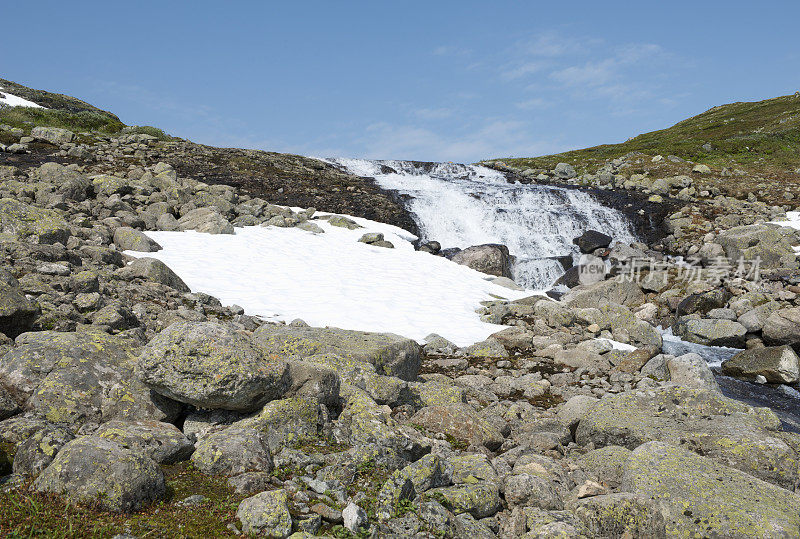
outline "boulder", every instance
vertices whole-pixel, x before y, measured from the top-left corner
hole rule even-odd
[[[425,407],[418,411],[409,421],[411,425],[418,425],[430,431],[448,435],[456,440],[466,444],[484,445],[491,450],[497,449],[503,442],[504,438],[492,425],[482,418],[467,404],[451,404],[443,406],[431,406]]]
[[[509,250],[505,245],[497,244],[485,244],[483,245],[471,246],[455,254],[451,260],[459,264],[465,265],[473,269],[486,274],[502,277],[512,278],[511,269],[513,262],[513,257],[509,254]]]
[[[19,405],[6,388],[4,388],[0,383],[0,422],[15,415],[21,411]]]
[[[31,137],[48,142],[55,145],[59,146],[73,141],[75,137],[74,133],[66,129],[51,127],[36,126],[31,129]]]
[[[784,267],[789,268],[798,268],[798,263],[792,246],[795,242],[793,230],[773,225],[761,224],[754,224],[731,228],[720,232],[715,241],[723,246],[726,255],[736,266],[740,260],[748,263],[760,258],[760,268],[767,269]]]
[[[603,485],[609,488],[617,489],[621,483],[626,461],[632,452],[628,449],[620,446],[613,445],[609,445],[601,448],[592,450],[585,454],[578,457],[577,462],[580,466]]]
[[[41,244],[51,244],[60,243],[65,245],[71,234],[69,225],[59,211],[32,206],[10,198],[1,198],[0,203],[0,233],[12,235],[21,240],[26,239],[31,239]]]
[[[262,536],[279,539],[283,539],[290,536],[292,532],[292,518],[289,510],[287,493],[283,490],[274,490],[260,493],[241,502],[237,510],[236,516],[242,522],[242,530],[245,534]]]
[[[583,523],[585,527],[589,537],[637,537],[658,538],[666,536],[665,520],[658,505],[643,495],[628,493],[615,493],[585,498],[577,501],[574,505],[574,512]]]
[[[16,337],[31,328],[40,311],[38,304],[27,298],[20,288],[18,281],[5,270],[0,269],[0,333],[12,338]]]
[[[573,239],[573,244],[577,245],[581,252],[585,254],[592,253],[597,249],[606,248],[612,243],[612,237],[595,230],[587,230],[580,236]]]
[[[318,440],[324,421],[320,411],[319,402],[316,397],[294,397],[270,401],[257,413],[232,423],[231,428],[251,429],[264,434],[271,452],[276,454],[282,447]]]
[[[429,490],[430,498],[441,502],[443,506],[457,515],[468,513],[478,519],[494,515],[501,507],[502,503],[499,496],[499,489],[497,485],[486,481],[478,481],[473,483],[456,485],[449,487],[442,487]]]
[[[627,460],[621,489],[654,501],[659,505],[666,522],[666,534],[670,537],[795,537],[800,527],[800,495],[753,477],[716,460],[703,457],[679,447],[661,442],[651,442],[639,446]]]
[[[53,425],[48,425],[35,431],[26,439],[17,445],[13,465],[13,473],[32,477],[36,477],[49,466],[60,449],[75,437],[69,430]]]
[[[254,344],[261,349],[266,357],[285,360],[294,359],[303,359],[313,355],[327,353],[334,354],[353,361],[373,364],[379,374],[398,377],[404,380],[415,380],[420,366],[420,347],[414,340],[389,333],[372,333],[331,328],[300,327],[276,325],[264,325],[254,332],[253,339]]]
[[[670,381],[681,386],[700,389],[706,389],[716,391],[720,390],[713,373],[708,365],[707,361],[699,355],[695,353],[684,354],[684,355],[672,358],[666,360],[666,366],[669,372]]]
[[[143,252],[155,252],[161,249],[161,246],[142,232],[129,227],[119,227],[114,232],[113,239],[116,246],[121,250],[127,250]]]
[[[266,436],[262,433],[252,429],[244,429],[232,427],[209,434],[197,443],[195,451],[191,457],[192,463],[202,472],[211,475],[221,475],[230,476],[248,472],[272,472],[273,464]]]
[[[572,289],[561,298],[561,302],[572,308],[597,307],[605,303],[614,303],[629,307],[635,307],[645,302],[645,296],[640,287],[633,281],[617,277],[591,284],[578,286]]]
[[[699,344],[714,346],[741,347],[745,344],[746,327],[735,321],[720,319],[703,319],[686,317],[678,320],[672,327],[673,333],[687,341]]]
[[[88,331],[77,333],[43,331],[21,334],[16,340],[16,346],[0,360],[0,382],[12,391],[21,402],[27,400],[26,408],[53,422],[61,422],[76,427],[88,422],[100,423],[114,419],[140,419],[173,420],[180,411],[180,405],[153,393],[134,376],[137,343],[122,336],[112,336],[100,331]]]
[[[192,230],[203,233],[216,234],[234,234],[234,227],[226,218],[215,209],[211,207],[193,209],[178,219],[178,229],[183,231]]]
[[[116,271],[116,275],[124,279],[141,278],[148,281],[159,283],[172,288],[180,292],[190,292],[189,287],[165,264],[161,261],[153,258],[145,257],[135,260],[126,266]]]
[[[172,324],[156,336],[143,348],[137,364],[137,374],[144,383],[155,391],[172,399],[205,408],[215,408],[244,411],[253,411],[284,394],[290,386],[288,366],[284,361],[264,358],[261,352],[248,338],[229,327],[218,323],[178,321]]]
[[[778,485],[791,488],[798,478],[796,453],[781,437],[778,431],[781,422],[774,413],[766,409],[752,408],[745,404],[723,396],[717,391],[695,389],[674,385],[646,390],[631,391],[604,398],[580,421],[576,433],[576,441],[581,445],[592,443],[597,447],[617,445],[633,449],[648,441],[661,441],[685,446],[699,453]]]
[[[722,372],[727,375],[748,380],[754,380],[756,376],[763,376],[768,382],[773,383],[793,384],[800,380],[800,359],[790,346],[779,346],[750,349],[740,352],[722,363]]]
[[[67,199],[77,202],[81,202],[92,196],[93,192],[93,186],[90,180],[77,171],[55,162],[48,162],[33,171],[32,176],[42,181],[47,182],[55,186],[57,193],[62,195]]]
[[[142,451],[127,449],[112,441],[95,436],[85,436],[76,439],[63,446],[51,464],[41,474],[32,485],[36,491],[61,495],[73,502],[95,504],[108,511],[123,512],[137,511],[146,505],[163,497],[166,491],[164,476],[159,466]]]
[[[770,315],[766,320],[762,331],[765,342],[773,344],[792,344],[800,341],[800,307],[790,307],[777,310]]]
[[[112,420],[101,425],[94,435],[113,441],[125,447],[142,451],[159,464],[171,464],[188,459],[194,450],[194,446],[179,429],[172,424],[150,420],[142,421],[128,421]]]
[[[571,164],[565,163],[558,163],[553,170],[554,175],[559,178],[564,179],[571,179],[576,177],[577,173],[575,169]]]

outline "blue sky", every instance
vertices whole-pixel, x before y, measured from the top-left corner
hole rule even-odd
[[[0,10],[5,23],[0,40],[0,76],[34,87],[74,95],[115,113],[127,124],[156,125],[175,135],[213,145],[245,147],[323,156],[469,161],[493,157],[539,155],[611,142],[670,125],[717,104],[785,95],[800,90],[800,1],[679,1],[664,2],[402,1],[326,1],[266,2],[37,2],[35,9],[23,2],[6,2]]]

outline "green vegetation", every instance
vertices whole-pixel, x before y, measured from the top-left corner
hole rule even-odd
[[[173,140],[174,138],[167,134],[162,130],[158,128],[150,126],[129,126],[122,129],[122,133],[131,134],[144,134],[152,136],[162,141]]]
[[[235,514],[239,503],[245,496],[235,495],[224,478],[206,476],[195,469],[190,463],[186,462],[176,465],[164,467],[168,488],[167,499],[140,512],[128,515],[103,512],[90,507],[72,505],[57,497],[37,493],[24,489],[0,493],[0,536],[5,537],[109,537],[119,533],[129,533],[137,536],[202,538],[211,537],[235,537],[227,525],[236,522]],[[207,497],[201,504],[182,506],[176,502],[196,493]]]
[[[7,124],[13,127],[19,127],[29,132],[31,127],[38,126],[62,128],[77,132],[92,131],[108,134],[118,133],[125,126],[114,115],[110,116],[103,112],[83,111],[74,113],[56,109],[43,109],[27,107],[0,107],[0,124]]]
[[[689,160],[714,166],[748,165],[781,169],[794,169],[800,166],[800,95],[795,94],[757,102],[739,102],[715,107],[703,113],[680,122],[669,128],[640,135],[620,144],[611,144],[534,158],[515,158],[501,159],[509,165],[520,168],[540,168],[553,169],[558,162],[566,162],[572,164],[581,171],[596,169],[608,160],[620,157],[632,152],[640,152],[650,154],[673,155]]]

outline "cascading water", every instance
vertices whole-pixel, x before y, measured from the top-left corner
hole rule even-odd
[[[333,159],[328,161],[345,168],[354,175],[374,177],[381,188],[395,190],[411,197],[407,205],[414,218],[424,241],[437,240],[443,248],[456,247],[460,248],[487,243],[504,243],[516,258],[513,271],[515,282],[532,289],[548,288],[565,271],[556,257],[579,254],[571,240],[589,229],[600,230],[618,241],[629,243],[635,241],[630,224],[621,212],[602,205],[592,195],[576,190],[549,186],[509,183],[503,174],[485,167],[447,163],[422,164],[404,161],[375,161],[352,159]]]

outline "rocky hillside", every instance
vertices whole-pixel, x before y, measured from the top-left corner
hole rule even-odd
[[[293,193],[344,209],[373,199],[390,218],[397,203],[369,183],[303,157],[204,147],[140,129],[71,130],[40,124],[0,124],[0,378],[0,536],[234,537],[243,534],[284,537],[791,537],[800,534],[800,429],[795,404],[800,373],[800,287],[796,229],[768,222],[788,220],[784,208],[753,197],[738,198],[710,180],[724,178],[720,170],[639,153],[615,159],[581,175],[567,163],[534,171],[495,162],[527,181],[569,182],[618,193],[636,192],[654,204],[675,204],[665,236],[648,243],[621,244],[596,231],[575,239],[585,260],[562,278],[562,293],[484,302],[477,314],[484,320],[509,326],[486,340],[463,348],[431,334],[424,345],[398,335],[265,322],[200,291],[192,291],[167,265],[146,255],[162,248],[146,234],[153,229],[231,235],[235,226],[297,227],[313,232],[320,218],[314,209],[295,210],[274,204]],[[687,343],[737,347],[715,372],[698,353],[676,353],[655,326],[668,326]],[[724,389],[734,383],[769,401],[774,410],[730,398]],[[685,172],[661,176],[637,170],[666,160]],[[481,249],[470,252],[472,264],[490,270]],[[667,253],[695,256],[688,263]]]

